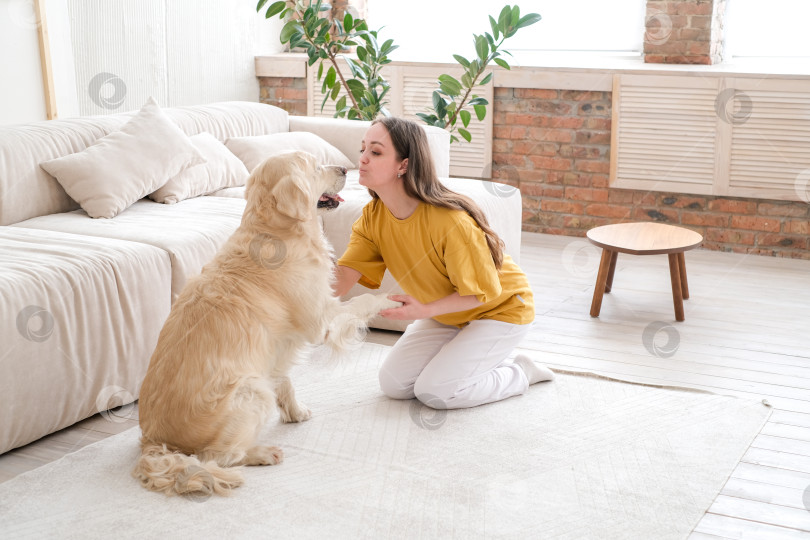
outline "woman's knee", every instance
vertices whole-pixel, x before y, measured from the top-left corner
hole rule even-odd
[[[381,390],[388,397],[394,399],[410,399],[414,398],[414,386],[396,377],[394,373],[383,366],[379,372],[378,377]]]
[[[414,395],[420,402],[429,407],[435,409],[453,409],[453,393],[448,391],[447,386],[439,386],[434,384],[425,378],[418,378],[415,384],[413,391]]]

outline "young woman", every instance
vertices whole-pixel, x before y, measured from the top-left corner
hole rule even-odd
[[[358,281],[368,288],[379,288],[386,268],[407,294],[389,296],[403,306],[380,312],[385,318],[413,321],[392,349],[379,372],[381,390],[395,400],[416,398],[430,407],[444,409],[471,407],[522,394],[530,384],[553,379],[553,372],[522,354],[510,359],[513,349],[524,339],[534,318],[533,296],[526,275],[502,249],[503,243],[489,226],[483,213],[472,200],[443,186],[436,175],[424,130],[414,122],[390,116],[374,122],[364,136],[359,164],[359,183],[367,188],[374,199],[364,207],[362,216],[354,223],[349,245],[337,264],[335,291],[341,297]]]

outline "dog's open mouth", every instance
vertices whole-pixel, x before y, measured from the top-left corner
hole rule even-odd
[[[344,201],[338,194],[325,194],[321,195],[317,204],[317,208],[333,209],[338,207],[340,203]]]

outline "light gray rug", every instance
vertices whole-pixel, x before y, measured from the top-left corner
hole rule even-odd
[[[685,538],[695,526],[770,413],[761,403],[715,395],[629,384],[593,377],[562,374],[553,382],[532,386],[525,395],[487,406],[458,411],[432,411],[413,401],[391,401],[380,394],[375,374],[388,348],[368,343],[338,365],[315,362],[296,368],[295,381],[299,396],[315,412],[312,421],[285,426],[273,420],[262,438],[285,449],[286,461],[278,466],[246,469],[246,483],[229,498],[170,498],[143,490],[129,474],[139,452],[137,428],[102,441],[0,485],[0,535],[9,538],[150,538],[167,536],[209,538],[617,538]]]

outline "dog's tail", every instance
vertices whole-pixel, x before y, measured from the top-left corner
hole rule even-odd
[[[132,474],[147,489],[171,495],[185,495],[206,498],[213,494],[229,495],[232,490],[242,484],[244,479],[240,468],[224,468],[212,461],[202,462],[195,457],[168,450],[165,444],[160,444],[144,441],[142,445],[142,453]]]

